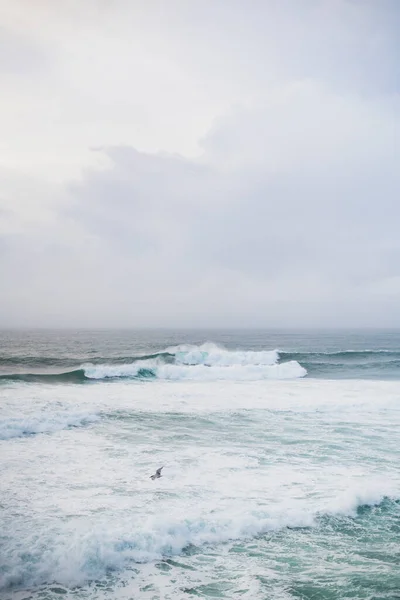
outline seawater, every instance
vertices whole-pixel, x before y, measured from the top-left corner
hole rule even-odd
[[[108,600],[206,598],[291,599],[399,599],[400,593],[400,332],[145,331],[24,331],[0,333],[0,441],[1,451],[0,522],[0,597],[5,600],[72,598]],[[149,476],[163,464],[163,477],[153,482]]]

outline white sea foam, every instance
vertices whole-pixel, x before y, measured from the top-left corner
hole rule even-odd
[[[136,361],[130,364],[114,365],[83,365],[86,377],[93,379],[150,377],[152,376],[162,380],[188,380],[203,381],[230,380],[247,381],[269,379],[291,379],[303,377],[308,373],[297,361],[278,363],[279,355],[278,350],[268,351],[232,351],[221,348],[210,342],[199,346],[183,345],[168,348],[164,351],[174,355],[175,360],[174,364],[166,363],[162,357],[152,359]]]
[[[246,509],[244,505],[238,510],[229,512],[220,510],[215,516],[213,511],[200,517],[171,515],[149,516],[144,519],[124,518],[122,523],[103,523],[94,527],[89,524],[82,526],[49,527],[38,536],[36,532],[14,531],[23,535],[23,553],[21,553],[21,542],[6,548],[4,573],[0,576],[0,588],[15,585],[34,586],[48,581],[68,585],[82,584],[88,580],[99,579],[111,570],[122,569],[133,563],[144,563],[180,554],[188,546],[216,545],[238,540],[250,539],[266,533],[286,528],[318,526],[318,517],[325,513],[316,506],[307,507],[293,498],[290,504],[254,511]],[[385,494],[372,489],[360,493],[356,491],[348,495],[348,506],[339,498],[332,503],[336,506],[327,513],[354,516],[359,505],[376,504],[382,501]]]
[[[0,440],[6,440],[14,438],[44,433],[51,433],[72,427],[81,427],[96,422],[99,418],[96,414],[68,413],[59,413],[53,414],[49,413],[30,417],[12,417],[7,419],[3,419],[0,423]]]
[[[380,504],[385,497],[394,498],[398,495],[398,489],[382,477],[382,480],[376,479],[375,484],[369,484],[359,487],[353,485],[348,489],[339,494],[334,500],[327,503],[324,507],[326,514],[331,515],[355,517],[357,513],[358,508],[364,506],[375,506]],[[385,493],[381,492],[385,489]]]
[[[235,365],[210,367],[200,364],[189,366],[184,365],[162,364],[152,361],[141,361],[127,365],[100,365],[84,367],[85,376],[91,379],[126,378],[147,377],[152,375],[160,380],[176,380],[211,381],[222,380],[253,381],[267,379],[293,379],[303,377],[308,373],[296,360],[280,364],[263,365],[249,364],[243,366]]]
[[[190,367],[175,365],[164,365],[157,370],[158,376],[162,379],[208,381],[212,380],[253,381],[268,379],[293,379],[305,376],[307,372],[297,361],[291,361],[286,363],[266,365],[248,364],[242,366],[236,365],[207,367],[202,365],[197,365]]]
[[[133,378],[138,377],[141,371],[145,370],[152,373],[156,371],[156,361],[152,360],[145,361],[139,361],[129,364],[113,365],[109,364],[93,365],[83,365],[83,369],[86,377],[90,379],[94,379],[125,378]]]
[[[199,346],[191,345],[183,345],[167,348],[166,352],[175,355],[176,364],[192,365],[223,366],[274,365],[279,360],[279,354],[277,350],[267,351],[240,351],[228,350],[220,347],[215,344],[209,342]]]
[[[278,380],[272,379],[252,381],[243,386],[241,381],[224,380],[205,383],[201,380],[172,381],[166,386],[164,380],[156,380],[150,386],[140,381],[134,386],[128,378],[109,385],[92,386],[56,385],[49,384],[37,386],[13,386],[3,391],[1,410],[3,422],[20,414],[27,415],[25,419],[42,420],[52,418],[53,411],[66,416],[67,411],[73,416],[82,411],[88,415],[96,415],[98,411],[110,413],[115,410],[130,411],[198,413],[229,413],[233,411],[259,409],[277,412],[291,412],[298,414],[330,414],[334,417],[348,415],[345,419],[351,419],[361,413],[369,416],[372,424],[376,419],[376,411],[396,411],[400,415],[399,388],[397,381],[328,380],[306,379]]]
[[[2,441],[5,451],[0,464],[1,492],[0,528],[2,533],[1,586],[25,586],[35,600],[41,596],[32,586],[55,581],[67,587],[102,578],[114,568],[116,577],[107,579],[104,596],[98,596],[91,586],[82,587],[82,598],[149,598],[139,587],[135,592],[116,590],[114,581],[142,582],[156,586],[149,593],[163,598],[160,588],[167,581],[174,591],[163,597],[181,599],[186,583],[218,581],[235,570],[235,556],[242,560],[246,574],[252,570],[259,575],[261,562],[273,570],[276,555],[293,552],[293,536],[299,535],[286,527],[305,527],[309,552],[319,552],[313,536],[317,531],[319,540],[329,515],[355,517],[359,505],[380,503],[384,496],[400,497],[399,454],[400,407],[397,381],[258,380],[247,383],[223,380],[205,384],[203,380],[154,381],[151,385],[125,380],[97,385],[22,385],[4,389],[2,401],[3,424],[23,414],[30,424],[46,421],[49,431],[65,417],[102,415],[95,427],[77,427],[66,435],[30,435],[21,443]],[[193,554],[175,559],[188,565],[189,569],[171,567],[171,573],[152,563],[162,557],[179,555],[190,543],[201,548]],[[247,369],[247,366],[215,367],[162,364],[180,370]],[[160,465],[165,465],[162,478],[154,482],[148,478]],[[14,591],[2,589],[0,597],[15,600]],[[264,541],[259,535],[278,530],[283,532]],[[250,553],[257,543],[261,550],[260,562]],[[252,540],[239,542],[241,554],[235,554],[235,540]],[[376,516],[378,528],[386,509]],[[335,536],[335,528],[330,528],[329,540]],[[299,547],[297,561],[305,549]]]

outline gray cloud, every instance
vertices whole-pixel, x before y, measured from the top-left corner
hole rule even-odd
[[[171,38],[159,21],[153,28],[160,32],[167,55],[154,54],[151,77],[166,63],[180,71],[177,90],[169,89],[165,107],[153,88],[140,89],[139,114],[133,105],[132,121],[147,114],[143,99],[147,96],[155,118],[166,122],[172,116],[179,140],[186,136],[185,123],[196,123],[196,102],[186,108],[191,119],[179,121],[181,82],[199,86],[215,112],[207,130],[196,129],[198,155],[173,153],[174,127],[168,127],[158,139],[150,126],[147,139],[160,140],[151,150],[140,150],[131,129],[124,143],[115,143],[108,127],[121,125],[121,90],[125,91],[123,119],[128,120],[130,101],[136,91],[129,81],[100,97],[101,111],[93,98],[76,112],[75,128],[93,103],[89,121],[97,127],[94,138],[86,133],[87,147],[95,145],[104,134],[103,147],[93,154],[104,158],[100,165],[82,168],[79,176],[50,184],[44,176],[29,177],[21,171],[1,171],[0,226],[1,325],[146,326],[328,326],[399,326],[400,273],[398,140],[400,111],[396,74],[395,27],[400,13],[393,3],[353,2],[327,2],[252,2],[245,11],[242,3],[172,3],[168,15]],[[130,15],[129,3],[120,2],[117,9],[104,9],[111,26],[122,32]],[[153,12],[142,4],[137,17],[154,36],[150,18]],[[72,115],[79,96],[69,90],[65,100],[66,114]],[[102,11],[90,36],[102,43]],[[97,84],[88,71],[84,87],[95,95]],[[69,152],[59,154],[60,162],[69,160]],[[129,40],[123,37],[121,48],[129,49]],[[126,63],[136,68],[130,56]]]
[[[229,322],[242,321],[246,324],[284,324],[293,315],[293,304],[300,300],[295,313],[308,325],[312,323],[317,299],[326,318],[341,305],[364,300],[373,288],[400,277],[400,247],[397,230],[400,210],[397,205],[400,183],[391,142],[393,132],[398,129],[398,114],[383,110],[379,129],[375,130],[376,106],[350,103],[352,110],[345,120],[331,120],[330,104],[321,111],[324,117],[315,129],[313,104],[303,118],[302,130],[312,129],[311,139],[285,124],[285,110],[272,121],[276,132],[285,130],[285,141],[276,150],[279,160],[274,160],[275,137],[266,135],[271,128],[270,110],[241,114],[224,121],[204,142],[206,151],[201,160],[191,161],[177,157],[145,155],[126,147],[108,149],[107,153],[113,162],[113,168],[100,173],[92,172],[72,190],[76,201],[71,215],[107,246],[112,257],[107,269],[112,271],[115,260],[122,267],[119,280],[113,280],[121,295],[141,296],[151,306],[156,295],[166,319],[178,323],[176,303],[183,296],[191,310],[188,317],[215,324],[214,310],[221,320],[227,310]],[[372,318],[385,322],[386,315],[377,313],[372,301],[371,314],[361,315],[361,324],[372,324]],[[160,315],[159,305],[154,315],[144,312],[150,323]],[[251,140],[249,158],[242,134]],[[255,117],[258,125],[259,145],[254,125]],[[232,166],[228,157],[238,152]],[[290,151],[293,145],[299,154],[298,158]],[[248,316],[254,305],[257,310]],[[150,287],[151,293],[142,295]],[[204,305],[209,313],[203,314]]]
[[[32,73],[40,74],[44,70],[50,67],[53,61],[51,56],[48,52],[48,49],[39,42],[26,35],[22,35],[5,27],[0,25],[0,73],[7,75],[28,75]]]

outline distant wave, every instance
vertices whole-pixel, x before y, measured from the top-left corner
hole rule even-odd
[[[374,378],[381,379],[400,378],[400,352],[393,350],[385,350],[381,349],[377,350],[366,349],[364,350],[349,350],[326,352],[279,352],[281,360],[294,360],[301,363],[311,377],[320,377],[335,378],[338,376],[342,378]]]
[[[400,377],[400,351],[380,349],[349,349],[337,351],[303,351],[289,352],[276,349],[272,350],[229,350],[209,342],[198,345],[183,344],[166,348],[158,352],[128,356],[102,356],[79,358],[68,357],[0,356],[0,381],[56,383],[84,383],[96,381],[118,379],[147,380],[232,380],[295,379],[308,375],[312,377],[372,377],[383,378]]]
[[[225,380],[236,380],[289,379],[303,377],[308,373],[297,361],[292,360],[282,361],[277,350],[267,351],[230,351],[211,343],[207,343],[198,346],[190,345],[182,345],[170,348],[158,353],[136,357],[126,362],[119,360],[107,363],[92,362],[87,364],[81,365],[77,368],[60,372],[31,373],[8,373],[0,376],[0,380],[28,382],[68,383],[83,383],[91,380],[128,379],[194,380],[198,381]]]
[[[21,356],[18,355],[6,356],[0,354],[0,368],[6,369],[11,367],[27,367],[38,368],[49,367],[62,368],[68,366],[73,366],[77,364],[78,358],[71,356],[62,357],[46,356],[35,356],[31,355]],[[111,356],[113,357],[101,356],[91,357],[90,360],[93,364],[100,364],[110,362],[118,364],[162,357],[168,362],[168,358],[174,359],[166,352],[156,352],[158,353],[132,356]],[[84,357],[83,361],[87,361]]]
[[[89,532],[79,531],[72,540],[66,531],[50,530],[38,544],[35,534],[24,540],[24,552],[9,552],[4,554],[5,569],[0,575],[0,589],[24,586],[30,587],[47,583],[72,584],[78,585],[101,578],[109,572],[122,569],[133,563],[145,563],[181,554],[187,547],[227,543],[231,541],[251,539],[273,531],[299,528],[332,527],[331,518],[335,519],[336,528],[338,518],[356,519],[368,517],[368,509],[374,506],[381,510],[383,514],[398,514],[398,500],[388,497],[377,490],[359,494],[353,492],[337,499],[328,506],[323,506],[319,512],[295,505],[285,508],[273,507],[269,510],[226,515],[221,512],[217,515],[211,514],[198,518],[173,519],[165,515],[152,522],[138,523],[115,529],[104,524]]]
[[[63,383],[82,383],[87,379],[84,370],[79,368],[74,370],[57,373],[10,373],[0,375],[0,381],[6,382],[7,381],[24,382]]]
[[[166,362],[173,362],[180,359],[186,364],[210,363],[214,364],[218,363],[239,364],[247,363],[260,364],[270,364],[270,360],[274,361],[278,358],[286,360],[305,360],[315,357],[325,358],[326,360],[340,358],[352,360],[370,358],[375,356],[382,361],[391,358],[400,359],[400,350],[376,349],[347,349],[336,351],[294,351],[272,350],[259,351],[231,350],[224,349],[213,343],[205,343],[200,345],[177,345],[155,353],[118,356],[106,356],[98,355],[90,357],[90,362],[96,364],[113,363],[117,364],[161,358]],[[79,358],[73,355],[63,356],[22,355],[4,355],[0,354],[0,367],[5,368],[9,366],[54,367],[64,367],[68,365],[76,365]],[[80,358],[82,362],[87,362],[88,356]]]
[[[400,350],[376,349],[352,349],[319,351],[247,350],[229,350],[209,342],[198,345],[183,344],[166,348],[157,352],[133,355],[93,356],[72,357],[0,355],[0,381],[55,383],[85,383],[96,381],[117,379],[150,380],[235,380],[291,379],[305,376],[331,378],[400,378]]]
[[[29,418],[13,418],[3,419],[0,425],[0,440],[8,440],[13,438],[22,437],[45,433],[52,433],[62,430],[75,427],[81,427],[95,422],[99,419],[99,415],[89,414],[65,414],[60,413],[52,415],[46,415]]]
[[[336,359],[352,360],[359,359],[368,359],[375,356],[381,360],[385,360],[392,357],[400,360],[400,351],[386,350],[381,349],[379,350],[374,350],[366,349],[364,350],[349,350],[318,352],[289,352],[279,351],[280,356],[283,358],[290,359],[294,358],[299,359],[319,358],[324,358],[325,360]]]

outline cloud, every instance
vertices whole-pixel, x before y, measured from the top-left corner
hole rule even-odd
[[[137,18],[143,28],[136,43],[143,55],[130,54],[136,47],[125,34],[131,18],[130,3],[117,3],[116,8],[103,7],[94,17],[76,5],[68,14],[52,15],[53,31],[44,35],[58,42],[60,56],[75,44],[71,57],[63,56],[67,81],[83,84],[79,93],[59,86],[66,94],[60,105],[66,117],[56,122],[66,132],[69,118],[74,118],[71,131],[83,128],[73,143],[99,147],[90,161],[76,159],[76,176],[54,181],[37,168],[37,175],[27,175],[21,167],[0,171],[3,194],[0,198],[0,274],[3,284],[0,296],[2,324],[53,326],[254,326],[399,325],[400,244],[398,238],[400,176],[398,170],[399,98],[394,75],[393,24],[399,16],[396,7],[384,1],[379,11],[373,2],[287,2],[289,12],[279,2],[254,2],[248,11],[238,2],[208,5],[171,3],[171,11],[157,13],[157,23],[152,27],[154,12],[138,2]],[[129,120],[168,123],[157,138],[156,126],[143,127],[144,148],[139,147]],[[67,150],[57,149],[54,160],[70,164],[70,144]],[[127,122],[127,137],[119,144],[115,133]],[[119,40],[104,37],[106,26],[122,34]],[[196,111],[205,98],[206,106],[196,127]],[[80,36],[87,26],[89,50]],[[101,60],[88,69],[95,52]],[[161,20],[168,17],[171,36]],[[146,65],[153,86],[145,82]],[[194,90],[202,88],[198,98],[192,102]],[[128,65],[133,75],[125,82]],[[165,95],[157,86],[164,80]],[[197,140],[194,153],[189,138]],[[78,35],[72,40],[71,23]],[[385,58],[384,70],[376,65]]]

